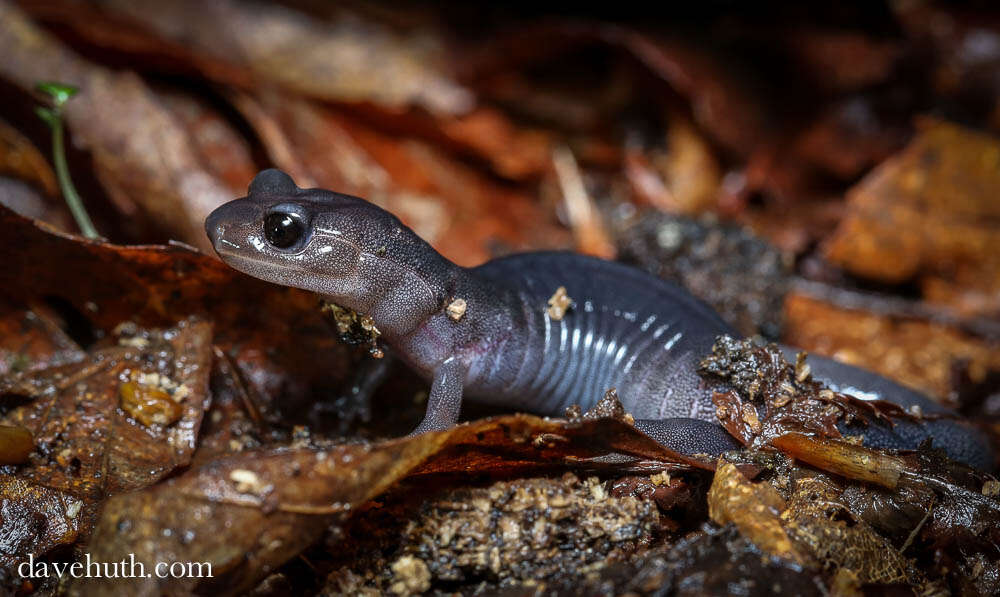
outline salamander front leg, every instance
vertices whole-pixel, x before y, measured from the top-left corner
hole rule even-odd
[[[423,420],[411,435],[448,429],[458,421],[462,399],[463,387],[466,379],[467,369],[459,360],[453,357],[445,361],[435,371],[426,412]]]

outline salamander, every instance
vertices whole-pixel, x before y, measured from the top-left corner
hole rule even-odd
[[[363,199],[320,189],[300,189],[286,173],[268,168],[253,178],[247,196],[219,206],[206,220],[206,230],[219,257],[235,269],[269,282],[313,291],[338,304],[370,316],[391,350],[432,383],[426,413],[416,432],[445,429],[457,422],[463,397],[544,415],[561,415],[571,403],[586,407],[613,386],[637,427],[667,447],[679,452],[717,454],[738,446],[717,421],[710,390],[697,375],[697,362],[710,352],[717,336],[738,334],[709,307],[678,286],[622,264],[566,252],[534,252],[495,259],[474,268],[463,268],[446,259],[392,214]],[[966,423],[951,417],[918,421],[900,421],[892,428],[872,424],[864,430],[866,444],[878,447],[912,449],[929,437],[952,458],[983,468],[992,468],[992,456],[985,436]],[[891,401],[905,408],[919,407],[924,413],[951,413],[926,397],[871,372],[812,355],[809,360],[813,377],[837,390]],[[548,313],[547,301],[560,286],[573,300],[573,307],[561,317]],[[782,347],[793,362],[795,349]]]

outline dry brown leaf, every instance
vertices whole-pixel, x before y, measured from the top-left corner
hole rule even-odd
[[[31,142],[7,122],[0,120],[0,174],[9,175],[20,180],[34,184],[48,196],[55,197],[58,191],[55,175],[47,160]]]
[[[569,234],[524,191],[507,187],[421,140],[390,136],[327,106],[277,93],[261,92],[253,96],[237,96],[236,103],[258,132],[275,162],[297,173],[299,186],[315,185],[363,197],[394,213],[446,256],[462,265],[477,265],[490,258],[497,243],[510,248],[559,248],[569,245]]]
[[[103,3],[106,9],[128,17],[148,27],[168,39],[192,45],[205,54],[246,68],[259,78],[319,99],[349,102],[370,102],[397,109],[417,105],[436,113],[448,114],[463,113],[473,106],[473,96],[448,74],[444,64],[443,47],[438,39],[425,33],[398,33],[385,26],[366,21],[341,9],[340,13],[326,21],[280,5],[255,2],[214,2],[182,1],[140,6],[131,2],[114,0]]]
[[[500,37],[465,59],[464,69],[480,77],[506,71],[522,70],[563,54],[568,50],[593,43],[603,44],[626,51],[689,102],[692,114],[697,124],[717,141],[740,155],[748,155],[766,138],[763,112],[758,100],[726,64],[709,53],[678,39],[668,39],[634,29],[616,25],[551,20],[539,24],[523,25],[505,37]]]
[[[785,332],[783,340],[789,344],[854,365],[871,369],[902,384],[910,386],[942,399],[947,399],[951,390],[953,365],[963,362],[972,382],[981,382],[990,370],[1000,370],[1000,347],[986,339],[976,337],[944,324],[911,318],[907,319],[841,307],[803,294],[790,293],[785,302]]]
[[[205,102],[176,90],[154,89],[157,102],[167,110],[186,131],[193,151],[196,155],[200,164],[235,196],[244,195],[249,183],[258,170],[252,158],[249,143],[215,110]]]
[[[667,151],[655,150],[646,155],[637,147],[626,147],[624,158],[624,170],[632,191],[641,202],[649,203],[663,212],[695,215],[710,211],[716,201],[721,181],[720,167],[708,144],[689,120],[680,116],[673,116],[669,121],[666,138]]]
[[[850,191],[848,213],[825,247],[826,258],[855,274],[890,283],[899,283],[915,277],[921,282],[925,297],[930,301],[946,304],[965,314],[994,314],[1000,311],[1000,204],[995,200],[1000,190],[1000,139],[945,122],[924,120],[917,135],[903,151],[881,165]]]

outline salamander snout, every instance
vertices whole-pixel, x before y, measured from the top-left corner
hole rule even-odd
[[[206,218],[205,225],[206,233],[216,251],[225,260],[226,255],[237,254],[248,255],[255,250],[254,239],[261,237],[262,207],[256,202],[245,199],[240,199],[223,204],[216,209]]]
[[[223,221],[218,210],[214,210],[206,219],[205,224],[206,233],[213,246],[217,246],[218,240],[224,232]]]

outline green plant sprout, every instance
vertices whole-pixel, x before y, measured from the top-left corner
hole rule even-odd
[[[38,116],[49,125],[52,132],[53,160],[58,181],[65,200],[76,222],[84,236],[88,238],[99,238],[99,234],[93,224],[71,180],[65,154],[63,125],[62,118],[62,106],[80,90],[70,85],[53,82],[39,82],[36,87],[38,91],[49,96],[52,101],[52,107],[40,106],[36,107],[35,111]]]

